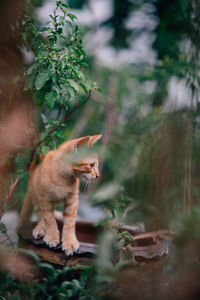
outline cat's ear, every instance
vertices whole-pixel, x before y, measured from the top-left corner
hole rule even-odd
[[[86,137],[82,137],[73,141],[73,143],[71,145],[72,150],[75,150],[80,147],[84,145],[89,143],[90,137],[88,136],[84,136]]]
[[[90,136],[89,139],[89,144],[88,142],[89,146],[91,146],[97,142],[102,136],[102,134],[97,134],[99,135]]]

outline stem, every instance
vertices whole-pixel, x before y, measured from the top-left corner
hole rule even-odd
[[[109,95],[106,103],[105,112],[105,116],[103,134],[102,144],[100,156],[100,164],[99,169],[100,175],[102,171],[105,158],[105,154],[107,146],[109,143],[112,136],[112,133],[116,125],[117,119],[116,105],[117,95],[118,82],[119,82],[118,74],[114,73],[111,73],[109,80]],[[97,181],[88,192],[84,200],[87,201],[90,197],[98,183]]]
[[[18,175],[15,180],[16,181],[12,182],[9,188],[9,190],[4,202],[0,208],[0,220],[1,220],[3,213],[5,204],[6,205],[7,205],[13,193],[16,188],[17,184],[18,185],[20,178],[20,176]]]
[[[187,197],[187,204],[188,212],[191,213],[191,207],[192,203],[191,194],[191,175],[192,169],[191,165],[192,157],[192,143],[193,125],[193,113],[191,109],[191,114],[189,124],[189,138],[188,161],[188,180]]]
[[[189,212],[187,213],[191,213],[191,207],[192,203],[191,190],[192,170],[192,143],[193,139],[192,134],[193,136],[193,102],[192,100],[191,105],[188,124],[188,135],[186,147],[184,175],[184,179],[183,196],[183,204],[184,210],[186,210]]]
[[[57,23],[57,18],[56,14],[58,7],[57,5],[56,8],[54,11],[54,15],[55,21],[54,19],[55,26],[54,24],[55,32],[55,43],[57,40],[57,36],[56,36],[58,32]]]
[[[78,105],[77,101],[74,107],[69,114],[70,115],[66,115],[66,116],[56,127],[52,128],[46,137],[38,142],[35,147],[35,148],[41,145],[46,139],[47,138],[51,136],[51,134],[61,127],[63,124],[67,122],[72,115],[77,109],[79,107],[84,104],[89,100],[91,96],[91,92],[93,91],[89,90],[88,98],[82,103],[79,105]]]

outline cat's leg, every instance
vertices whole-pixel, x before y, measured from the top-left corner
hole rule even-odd
[[[42,211],[37,211],[38,221],[37,225],[34,229],[33,232],[33,236],[35,239],[39,239],[44,237],[46,232],[45,223],[43,217]]]
[[[78,195],[76,195],[72,194],[67,200],[66,198],[64,205],[63,222],[62,241],[62,248],[66,255],[71,255],[78,250],[79,246],[79,243],[76,237],[75,230],[75,225],[77,212],[78,206]]]
[[[34,193],[33,201],[34,211],[36,212],[38,220],[37,221],[37,225],[34,229],[32,234],[35,239],[43,238],[46,232],[45,225],[43,217],[43,214],[40,208],[38,199],[36,193]]]
[[[54,208],[53,204],[43,197],[41,200],[39,198],[39,203],[41,211],[40,212],[45,226],[45,230],[44,241],[49,247],[56,247],[60,242],[60,236],[56,221],[54,215]]]

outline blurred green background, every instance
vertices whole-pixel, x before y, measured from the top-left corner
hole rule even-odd
[[[80,29],[88,66],[84,71],[89,81],[96,82],[102,93],[92,93],[91,99],[73,114],[63,132],[64,140],[82,136],[102,133],[103,137],[97,148],[100,159],[101,178],[96,184],[85,191],[81,186],[79,218],[97,221],[106,216],[124,224],[134,225],[139,222],[144,224],[147,231],[169,228],[177,233],[175,243],[187,258],[199,258],[200,191],[199,187],[200,169],[199,149],[200,145],[200,106],[199,101],[200,79],[199,57],[200,41],[200,4],[198,0],[151,0],[89,0],[85,1],[73,0],[67,2],[78,19],[76,21]],[[1,19],[1,71],[0,80],[1,118],[3,118],[8,108],[13,106],[13,95],[22,102],[32,102],[32,95],[24,95],[18,86],[16,78],[21,76],[22,69],[32,63],[35,54],[25,51],[23,44],[10,29],[9,17],[15,21],[20,16],[20,8],[13,17],[11,1],[7,1],[7,9],[8,15],[4,14],[4,3],[0,3]],[[32,14],[36,26],[45,25],[55,5],[55,1],[35,1],[31,1],[33,6]],[[19,211],[26,191],[28,174],[24,172],[10,204]],[[42,112],[50,122],[57,112],[57,108],[51,110],[44,105],[34,110],[34,125],[40,133],[46,126],[38,115]],[[29,146],[19,154],[14,155],[15,164],[8,168],[8,174],[21,170],[29,158]],[[6,30],[11,35],[12,44],[5,37]],[[14,54],[9,60],[9,53]],[[189,246],[191,251],[187,252]],[[15,30],[20,30],[17,26]],[[12,83],[12,87],[7,83]]]
[[[108,213],[126,223],[131,224],[143,221],[149,230],[168,227],[180,212],[191,212],[193,206],[199,206],[199,157],[198,153],[199,141],[199,36],[199,1],[145,1],[89,0],[87,1],[69,1],[69,5],[77,18],[76,22],[80,29],[88,67],[84,69],[88,81],[97,83],[103,93],[92,93],[91,99],[74,113],[64,129],[58,132],[59,142],[84,135],[102,133],[103,138],[99,147],[101,178],[95,186],[86,191],[81,190],[80,201],[80,215],[84,218],[89,218],[94,214],[94,220]],[[33,62],[34,52],[26,51],[22,39],[13,34],[9,26],[23,16],[22,4],[16,3],[16,14],[11,13],[11,6],[2,4],[2,39],[1,108],[2,119],[6,111],[22,102],[32,103],[32,93],[23,93],[19,83],[23,70]],[[32,1],[31,17],[36,27],[47,26],[49,17],[55,7],[55,1]],[[48,124],[53,123],[59,108],[50,109],[44,104],[38,108],[33,107],[34,127],[41,134]],[[26,191],[28,172],[22,172],[20,183],[13,196],[14,203],[22,203]],[[15,167],[18,174],[30,158],[30,148],[16,156]],[[104,212],[94,210],[90,214],[90,204],[101,207]],[[45,153],[51,147],[48,143],[39,150]],[[15,26],[16,34],[24,31],[23,27]],[[15,55],[9,60],[9,51]],[[57,122],[63,118],[62,110]],[[3,37],[6,30],[8,38]],[[54,147],[59,144],[56,140]],[[3,70],[7,70],[4,75]]]

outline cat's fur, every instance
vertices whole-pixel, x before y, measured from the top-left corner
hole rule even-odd
[[[51,247],[55,247],[60,241],[59,233],[54,215],[54,206],[60,202],[64,202],[62,241],[62,248],[68,256],[79,249],[79,243],[75,234],[75,224],[78,205],[79,180],[89,181],[95,178],[99,177],[98,164],[98,157],[94,153],[73,163],[67,160],[68,156],[69,155],[77,150],[76,149],[83,145],[91,146],[102,137],[100,135],[96,135],[94,136],[88,136],[68,141],[61,145],[57,150],[48,152],[39,166],[38,166],[31,172],[28,186],[28,190],[20,216],[19,226],[19,230],[24,226],[26,221],[30,214],[33,205],[38,217],[38,222],[33,231],[34,238],[39,238],[43,237],[44,242]]]

